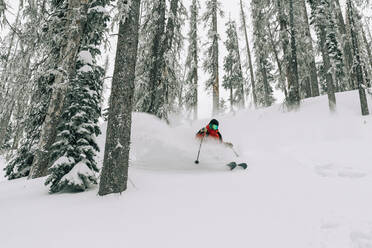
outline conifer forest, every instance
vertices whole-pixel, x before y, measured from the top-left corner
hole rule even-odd
[[[77,198],[90,192],[102,201],[110,201],[107,195],[119,195],[129,201],[142,190],[138,183],[153,182],[154,192],[162,180],[175,180],[166,187],[180,187],[187,198],[187,185],[191,185],[195,177],[183,187],[177,179],[179,165],[184,176],[212,171],[208,166],[243,159],[248,165],[245,181],[253,184],[260,176],[259,164],[267,164],[266,176],[277,169],[276,178],[281,176],[279,168],[270,169],[269,164],[288,166],[295,160],[310,166],[313,174],[338,177],[346,174],[353,178],[363,178],[372,182],[371,158],[363,159],[371,153],[372,109],[372,2],[368,0],[0,0],[0,171],[0,187],[16,187],[21,181],[25,188],[13,189],[25,195],[31,184],[50,199],[66,194]],[[210,148],[194,135],[212,119],[218,119],[225,147],[221,152],[216,148]],[[358,234],[351,237],[352,246],[341,246],[325,243],[311,247],[372,247],[372,226],[364,244],[358,242]],[[369,168],[352,173],[353,163],[341,166],[348,153],[351,161],[369,161]],[[211,173],[205,180],[225,181],[228,177]],[[214,246],[188,243],[188,247],[220,247]],[[244,246],[241,242],[237,247],[274,247],[270,246]],[[287,168],[288,173],[306,173]],[[0,244],[0,247],[25,247]],[[223,158],[213,163],[216,156]],[[302,202],[296,194],[296,202]],[[173,244],[168,247],[184,247]],[[291,190],[293,186],[281,190]]]

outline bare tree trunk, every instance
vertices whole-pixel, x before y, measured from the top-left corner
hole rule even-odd
[[[109,111],[107,133],[103,166],[99,188],[99,194],[101,196],[113,193],[121,193],[127,189],[128,171],[132,115],[134,88],[135,71],[137,58],[138,40],[139,15],[141,0],[132,0],[129,15],[124,22],[121,22],[119,28],[119,34],[115,62],[115,67],[113,77]]]
[[[246,46],[247,52],[248,61],[249,65],[250,74],[252,89],[253,102],[256,109],[257,106],[257,99],[255,85],[255,81],[253,68],[250,49],[248,38],[246,23],[245,13],[243,7],[242,0],[240,0],[241,13],[242,17],[244,32]]]
[[[83,0],[69,0],[69,9],[66,17],[67,21],[65,29],[67,30],[66,44],[60,51],[58,67],[63,71],[56,74],[53,86],[53,90],[46,117],[42,127],[40,139],[38,146],[38,150],[35,155],[30,173],[29,178],[36,178],[46,176],[50,161],[50,156],[49,149],[55,141],[57,129],[62,112],[68,85],[68,81],[75,72],[76,59],[80,44],[81,38],[81,20],[80,7],[87,1]]]
[[[309,24],[308,17],[305,0],[302,0],[303,16],[305,20],[306,25],[305,30],[305,34],[309,42],[308,45],[309,50],[307,54],[308,54],[309,58],[307,60],[309,64],[310,70],[310,75],[311,93],[311,97],[315,97],[320,95],[319,89],[319,85],[316,66],[314,52],[310,30],[310,26]]]
[[[355,24],[353,10],[351,0],[347,0],[347,8],[348,18],[350,26],[350,32],[352,41],[353,53],[355,61],[354,72],[356,76],[358,85],[361,108],[362,115],[369,115],[368,103],[367,100],[365,90],[363,86],[364,81],[359,48],[358,42],[357,35],[355,31]]]

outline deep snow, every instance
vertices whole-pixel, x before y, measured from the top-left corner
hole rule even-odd
[[[162,247],[178,248],[203,247],[308,248],[362,248],[372,247],[372,116],[361,117],[357,92],[337,94],[337,114],[330,115],[326,96],[303,101],[301,111],[285,113],[280,105],[260,110],[249,110],[218,117],[224,140],[233,142],[240,156],[237,160],[248,162],[248,170],[229,171],[223,164],[235,159],[232,151],[213,144],[203,144],[199,165],[194,164],[199,143],[193,138],[196,131],[205,125],[209,120],[202,120],[191,123],[187,122],[170,127],[153,117],[145,114],[134,114],[129,190],[120,195],[97,197],[97,186],[85,193],[49,195],[43,183],[45,179],[4,181],[0,178],[0,247],[8,248],[19,247],[51,248],[58,247]],[[104,134],[97,139],[102,147],[105,139]],[[98,160],[102,163],[102,149]],[[0,168],[5,165],[0,157]]]

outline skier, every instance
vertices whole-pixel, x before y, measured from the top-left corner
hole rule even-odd
[[[196,138],[202,139],[207,138],[211,140],[216,140],[220,143],[232,149],[236,156],[238,156],[238,155],[233,148],[233,144],[229,142],[223,142],[222,136],[218,129],[219,123],[216,119],[212,119],[207,126],[199,130],[197,134],[196,133]],[[236,167],[239,166],[244,169],[248,168],[246,163],[241,163],[237,164],[236,162],[231,162],[226,165],[232,170]],[[199,158],[201,143],[200,144],[197,161],[196,159],[195,163],[199,163],[198,157]]]
[[[212,119],[207,126],[199,130],[197,134],[196,133],[196,137],[200,139],[204,137],[204,136],[211,139],[217,140],[221,143],[229,147],[233,147],[232,143],[227,142],[223,142],[222,136],[218,129],[219,123],[216,119]]]

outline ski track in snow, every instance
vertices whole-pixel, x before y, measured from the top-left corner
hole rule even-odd
[[[128,190],[121,195],[97,196],[97,185],[85,193],[49,195],[43,179],[5,181],[0,178],[0,247],[9,248],[33,247],[37,248],[96,247],[151,247],[172,248],[241,247],[270,248],[274,247],[297,248],[372,248],[372,155],[372,117],[360,117],[356,91],[337,95],[338,112],[330,116],[326,96],[303,101],[300,112],[283,113],[281,105],[254,111],[249,110],[218,117],[221,131],[225,141],[231,141],[240,156],[236,158],[231,150],[212,143],[203,143],[198,164],[194,164],[199,146],[193,138],[195,134],[208,120],[177,124],[171,127],[151,116],[139,113],[134,114]],[[97,161],[102,166],[106,125],[102,126],[103,135],[96,139],[101,148]],[[230,171],[224,164],[232,161],[248,163],[247,171],[240,168]],[[0,169],[6,164],[0,156]]]

